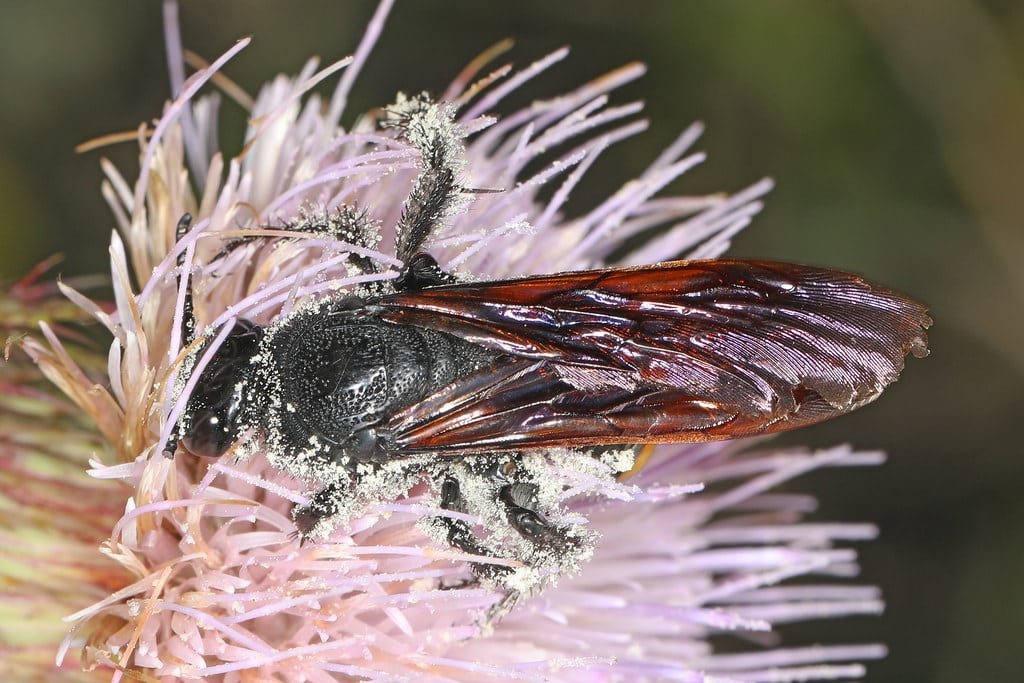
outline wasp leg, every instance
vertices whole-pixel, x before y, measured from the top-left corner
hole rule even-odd
[[[440,522],[447,530],[447,541],[451,546],[470,554],[486,556],[491,553],[478,541],[469,524],[462,520],[453,519],[449,517],[439,517]],[[496,581],[511,571],[510,567],[483,562],[472,562],[472,569],[474,578],[456,585],[444,586],[449,589],[466,587],[476,585],[481,581]],[[447,477],[442,485],[440,506],[444,509],[459,512],[464,511],[465,506],[461,494],[459,483],[453,477]]]
[[[394,280],[394,285],[397,291],[411,291],[440,285],[456,283],[456,278],[448,272],[444,271],[433,257],[423,252],[419,252],[408,261]]]
[[[291,512],[299,535],[304,540],[309,538],[320,521],[338,514],[340,510],[338,502],[343,493],[340,485],[332,484],[316,492],[307,506],[295,506]]]
[[[450,545],[470,554],[479,555],[486,555],[487,551],[478,541],[467,522],[449,517],[441,517],[442,522],[447,529],[447,540]],[[440,505],[442,509],[459,512],[464,511],[464,505],[458,482],[454,478],[448,477],[442,485]]]
[[[559,550],[563,550],[568,542],[565,530],[550,523],[534,509],[536,505],[536,485],[518,482],[501,487],[498,498],[505,506],[508,522],[519,534],[537,546]]]

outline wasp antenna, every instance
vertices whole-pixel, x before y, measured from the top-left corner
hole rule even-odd
[[[176,232],[176,242],[181,240],[187,233],[192,224],[192,217],[190,213],[187,212],[182,214],[177,225]],[[183,263],[183,255],[179,255],[178,260],[179,265]]]
[[[177,257],[176,263],[179,271],[179,286],[182,276],[186,279],[182,316],[182,327],[181,332],[184,346],[190,344],[195,340],[196,322],[194,316],[194,306],[190,274],[184,271],[185,261],[185,250],[181,250]],[[180,217],[176,229],[176,242],[180,242],[190,229],[192,222],[192,215],[186,212]]]
[[[185,269],[185,252],[183,248],[177,256],[176,263],[178,269],[179,287],[181,283],[181,278],[185,278],[186,282],[182,311],[181,326],[182,343],[186,346],[192,343],[195,337],[196,324],[194,316],[194,305],[190,278],[189,274]],[[163,450],[163,455],[167,458],[173,458],[180,438],[180,421],[173,426]],[[192,222],[192,215],[187,212],[180,217],[176,227],[175,236],[176,243],[180,242],[190,229]]]

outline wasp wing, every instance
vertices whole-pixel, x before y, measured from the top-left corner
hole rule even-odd
[[[493,448],[673,441],[702,441],[784,430],[838,416],[872,400],[900,374],[907,352],[920,356],[928,351],[925,331],[931,322],[922,304],[850,274],[798,265],[742,260],[669,262],[649,267],[600,270],[436,287],[384,297],[377,302],[383,320],[444,331],[502,353],[502,361],[471,375],[396,416],[389,426],[399,450],[488,450]]]

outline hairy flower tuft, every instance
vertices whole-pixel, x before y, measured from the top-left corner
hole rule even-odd
[[[67,297],[107,328],[113,339],[101,374],[68,352],[68,339],[44,327],[45,340],[25,343],[39,367],[77,408],[47,397],[43,416],[87,415],[94,423],[89,474],[56,482],[31,474],[46,491],[35,529],[60,521],[70,529],[48,529],[49,540],[74,549],[84,567],[99,560],[82,550],[98,544],[105,563],[104,574],[66,578],[57,606],[93,601],[67,617],[73,626],[56,659],[66,668],[69,650],[80,650],[83,667],[146,680],[593,681],[786,681],[859,677],[865,660],[883,655],[881,645],[779,648],[771,629],[785,622],[881,611],[877,590],[834,582],[856,573],[856,554],[836,544],[874,537],[870,525],[806,523],[814,499],[772,489],[811,469],[876,464],[881,456],[838,448],[818,453],[733,443],[659,447],[635,476],[618,481],[597,461],[575,468],[569,458],[541,458],[538,480],[562,483],[542,492],[581,530],[569,559],[534,558],[543,575],[515,574],[522,584],[467,581],[473,554],[448,546],[435,521],[444,515],[487,526],[486,513],[442,510],[432,482],[392,472],[356,495],[342,520],[299,542],[293,508],[308,509],[319,486],[344,484],[344,473],[308,467],[318,453],[285,464],[274,447],[277,427],[213,460],[173,451],[200,373],[240,319],[266,327],[339,296],[380,292],[424,243],[446,272],[478,279],[591,268],[610,263],[643,264],[679,257],[716,257],[760,209],[768,180],[730,196],[660,196],[664,187],[704,159],[690,150],[702,130],[689,127],[642,173],[588,212],[569,216],[565,201],[604,150],[644,130],[640,103],[610,104],[612,91],[645,71],[636,63],[523,109],[501,114],[503,98],[568,55],[561,49],[516,72],[505,64],[478,78],[484,60],[476,60],[440,96],[406,95],[342,128],[348,94],[383,26],[391,2],[383,2],[354,56],[320,69],[313,59],[295,77],[277,76],[252,99],[243,152],[227,159],[215,135],[220,98],[205,87],[249,41],[243,40],[208,67],[177,83],[176,96],[152,129],[139,128],[140,172],[133,184],[106,162],[104,193],[118,223],[110,244],[113,305],[100,306],[68,286]],[[708,638],[730,632],[753,636],[766,646],[735,654],[716,653]],[[183,69],[174,19],[167,27],[174,74]],[[329,101],[310,92],[340,71],[341,78]],[[498,538],[483,550],[514,569],[518,562],[494,551],[513,541]],[[53,438],[41,452],[54,459],[68,442]],[[248,409],[262,409],[266,397],[246,395]],[[23,467],[31,449],[21,447],[12,460]],[[275,371],[257,357],[254,371]]]

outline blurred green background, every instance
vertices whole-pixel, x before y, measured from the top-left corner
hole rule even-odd
[[[526,89],[530,98],[553,95],[631,60],[647,62],[650,73],[615,96],[617,101],[644,98],[653,129],[602,157],[577,199],[582,207],[639,171],[688,123],[702,119],[709,129],[700,144],[711,160],[671,187],[682,194],[738,189],[767,174],[778,182],[765,211],[736,243],[732,253],[824,264],[854,270],[918,296],[933,308],[932,357],[911,363],[903,379],[880,402],[852,416],[786,437],[787,442],[826,445],[845,441],[890,453],[883,469],[820,473],[797,484],[822,496],[822,519],[870,520],[882,526],[881,540],[861,547],[864,579],[885,587],[887,614],[791,629],[793,639],[887,642],[892,654],[869,668],[869,681],[1024,681],[1024,652],[1019,643],[1024,622],[1024,462],[1020,428],[1024,425],[1024,231],[1024,3],[1008,0],[719,2],[484,2],[460,1],[400,2],[355,91],[350,113],[391,101],[396,89],[439,91],[471,57],[505,36],[517,39],[511,56],[520,66],[563,44],[572,45],[573,55]],[[168,90],[159,2],[49,1],[0,4],[0,190],[0,279],[9,280],[54,251],[65,253],[64,275],[103,271],[112,220],[99,194],[99,152],[75,155],[75,145],[104,133],[129,130],[159,114]],[[256,40],[226,71],[251,92],[277,71],[294,73],[312,53],[329,60],[351,53],[374,7],[372,2],[238,2],[184,2],[180,12],[186,46],[211,60],[244,34]],[[130,176],[137,155],[132,144],[102,150]],[[226,103],[225,138],[241,129],[243,115]]]

